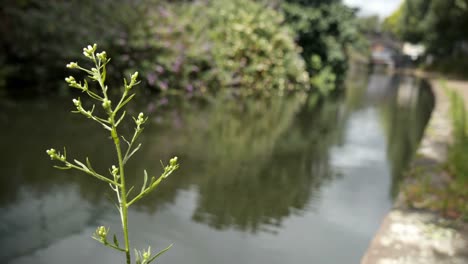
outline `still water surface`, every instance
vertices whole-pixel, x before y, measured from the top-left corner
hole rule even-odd
[[[170,177],[155,193],[136,204],[130,211],[130,237],[135,247],[142,248],[149,244],[155,251],[173,243],[173,248],[159,259],[161,263],[219,264],[260,263],[358,263],[385,213],[389,210],[402,171],[413,154],[432,110],[433,100],[431,92],[421,81],[408,77],[388,76],[375,74],[365,78],[350,81],[345,96],[320,103],[303,103],[293,99],[276,99],[238,103],[215,100],[204,107],[183,106],[167,107],[163,101],[138,106],[152,112],[152,121],[143,134],[143,147],[130,166],[128,174],[136,175],[133,180],[140,181],[145,168],[156,175],[161,172],[160,161],[177,154],[181,161],[181,169]],[[110,142],[98,126],[79,116],[70,114],[71,104],[69,99],[48,99],[4,105],[0,115],[0,263],[24,264],[87,263],[122,263],[122,255],[102,246],[90,237],[98,225],[110,226],[111,230],[119,231],[119,216],[109,199],[107,186],[79,173],[54,170],[44,150],[48,148],[66,146],[70,157],[85,158],[78,153],[87,153],[95,164],[115,164]]]

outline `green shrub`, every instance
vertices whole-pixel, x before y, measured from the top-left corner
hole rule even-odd
[[[237,88],[241,94],[253,94],[262,93],[268,95],[272,93],[282,93],[296,89],[307,90],[309,78],[303,61],[299,55],[299,49],[294,42],[293,34],[284,23],[283,15],[267,6],[248,0],[239,0],[231,1],[226,0],[222,1],[213,1],[208,9],[210,42],[214,43],[212,49],[214,56],[216,69],[220,77],[222,85],[226,85]]]
[[[110,52],[121,54],[121,38],[128,34],[132,26],[136,25],[143,7],[130,0],[104,0],[100,1],[86,0],[54,1],[32,0],[7,1],[0,10],[0,33],[4,36],[0,41],[5,58],[3,63],[13,68],[5,78],[7,82],[6,86],[10,93],[14,93],[21,89],[27,90],[27,92],[44,92],[56,89],[66,75],[62,66],[71,60],[82,61],[75,51],[80,49],[83,42],[98,42]],[[120,60],[115,60],[114,64]]]
[[[180,3],[170,4],[160,1],[154,6],[147,9],[144,15],[145,19],[129,36],[126,40],[128,60],[130,65],[138,64],[143,75],[146,86],[161,91],[181,91],[204,94],[212,87],[219,87],[220,84],[214,70],[212,45],[209,41],[207,32],[206,9],[206,4],[198,3]]]
[[[468,79],[468,75],[466,70],[468,67],[468,56],[459,56],[455,57],[451,56],[447,56],[443,58],[438,58],[430,65],[424,65],[422,69],[433,72],[441,73],[448,76],[456,78]]]
[[[273,90],[281,93],[298,88],[308,89],[308,76],[291,32],[284,26],[281,14],[271,8],[250,0],[218,1],[184,1],[175,3],[161,0],[144,0],[137,2],[129,0],[77,1],[49,1],[28,0],[20,2],[10,2],[1,12],[0,22],[8,26],[0,27],[3,34],[10,36],[0,41],[6,52],[5,65],[19,65],[2,78],[10,83],[5,85],[11,91],[20,87],[45,93],[65,76],[61,65],[71,60],[82,61],[73,53],[85,41],[99,42],[109,52],[120,55],[114,58],[112,67],[109,72],[119,72],[108,76],[109,84],[117,84],[122,78],[121,72],[127,74],[135,70],[137,63],[144,86],[160,91],[178,91],[203,94],[209,91],[215,92],[225,88],[234,88],[241,94],[271,94]]]
[[[308,90],[308,78],[303,61],[299,55],[299,49],[294,42],[293,36],[287,27],[283,26],[283,21],[280,13],[250,0],[222,0],[190,3],[162,4],[156,9],[148,11],[148,19],[145,24],[130,40],[129,44],[133,60],[142,62],[144,74],[147,78],[149,85],[166,91],[168,87],[174,90],[184,90],[203,94],[208,91],[215,92],[225,88],[234,88],[237,93],[243,95],[257,94],[268,95],[274,91],[281,93],[297,89]]]
[[[307,1],[287,0],[282,3],[281,7],[285,15],[287,24],[296,32],[298,45],[302,47],[302,55],[306,63],[313,85],[326,94],[340,82],[344,80],[344,75],[348,67],[348,48],[353,47],[357,50],[361,50],[365,47],[362,35],[359,31],[359,22],[356,18],[355,11],[350,8],[345,6],[337,1]]]
[[[468,117],[463,98],[456,91],[450,91],[449,94],[451,106],[452,129],[453,129],[452,133],[453,141],[449,149],[448,158],[448,167],[451,173],[455,176],[456,180],[464,183],[468,183],[468,162],[467,164],[468,156]]]

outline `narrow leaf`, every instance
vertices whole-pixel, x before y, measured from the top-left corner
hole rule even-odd
[[[146,187],[148,176],[147,172],[148,171],[144,170],[144,180],[140,193],[144,192]]]
[[[102,68],[103,69],[102,72],[101,77],[103,84],[105,82],[106,78],[106,70],[105,63]]]
[[[115,246],[119,247],[119,243],[117,238],[115,234],[114,233],[113,239],[113,243],[114,241]]]
[[[149,260],[147,263],[149,264],[150,263],[153,261],[158,257],[170,249],[173,245],[172,243],[171,245],[170,245],[166,248],[162,250],[150,259]]]
[[[132,186],[127,193],[127,196],[129,196],[129,195],[134,188],[134,186]]]
[[[123,140],[127,143],[128,146],[130,146],[130,142],[123,136],[121,136]]]
[[[124,111],[118,121],[116,122],[115,126],[117,127],[123,119],[125,117],[126,111]]]
[[[54,168],[62,170],[66,170],[71,169],[71,167],[61,166],[53,166]]]
[[[136,94],[133,94],[131,95],[124,100],[118,107],[119,108],[115,109],[115,112],[119,111],[122,107],[126,105],[130,100],[132,100],[135,95]]]
[[[123,163],[124,161],[124,164],[129,160],[131,156],[132,156],[140,149],[141,145],[141,142],[129,155],[125,157]]]
[[[87,165],[89,170],[93,172],[95,172],[91,165],[88,157],[86,157],[86,163]]]
[[[74,162],[83,168],[84,170],[89,171],[88,167],[85,166],[87,165],[85,165],[79,161],[75,159]]]
[[[141,260],[139,251],[135,249],[134,248],[135,254],[135,258],[136,264],[141,264]]]

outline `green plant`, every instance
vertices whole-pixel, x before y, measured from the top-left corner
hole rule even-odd
[[[138,71],[131,75],[130,83],[124,78],[123,94],[117,104],[113,107],[108,95],[108,87],[105,83],[106,77],[106,66],[110,60],[104,51],[96,54],[97,44],[89,45],[83,49],[84,56],[93,62],[95,66],[89,70],[81,67],[75,62],[68,63],[66,68],[78,69],[86,73],[91,81],[99,83],[100,92],[91,90],[86,79],[82,82],[77,82],[73,76],[67,77],[66,81],[70,87],[80,90],[96,101],[100,102],[107,117],[103,118],[94,113],[94,104],[91,110],[85,110],[80,99],[72,99],[76,109],[73,113],[78,113],[97,122],[107,130],[111,137],[115,146],[118,162],[118,166],[113,165],[109,170],[110,177],[106,177],[94,170],[88,158],[86,158],[86,164],[75,159],[73,163],[68,161],[65,148],[62,154],[54,149],[50,149],[46,151],[50,158],[64,164],[55,167],[59,169],[76,169],[107,183],[116,194],[118,202],[117,207],[120,214],[125,246],[121,247],[115,234],[111,243],[107,238],[110,229],[103,226],[98,227],[93,238],[106,246],[125,253],[126,263],[131,264],[130,244],[128,233],[128,208],[133,204],[155,189],[160,183],[179,167],[177,156],[171,159],[169,165],[163,166],[164,170],[159,178],[152,176],[150,180],[145,169],[144,174],[144,180],[140,192],[131,199],[129,195],[133,188],[127,189],[126,178],[124,172],[126,162],[140,149],[141,144],[134,146],[143,129],[143,125],[147,120],[143,113],[133,118],[136,126],[134,133],[130,141],[119,135],[117,128],[124,119],[126,113],[123,109],[136,95],[131,93],[133,87],[137,85]],[[152,256],[150,247],[146,250],[139,251],[135,249],[136,264],[148,264],[169,249],[172,245]],[[124,154],[120,142],[121,137],[128,145]]]
[[[468,183],[468,165],[466,161],[468,157],[466,150],[468,147],[468,117],[463,98],[456,92],[452,90],[448,90],[450,99],[451,110],[453,144],[450,144],[448,156],[448,169],[454,176],[456,180],[462,183]]]
[[[306,67],[311,79],[311,84],[320,90],[321,93],[325,95],[338,86],[344,79],[346,71],[348,67],[349,55],[349,50],[352,48],[356,50],[366,50],[366,41],[359,29],[360,25],[354,10],[337,1],[311,0],[283,0],[280,6],[285,18],[285,23],[295,32],[297,44],[302,48],[301,54],[306,64]]]
[[[262,95],[267,97],[277,94],[286,94],[292,91],[309,91],[309,76],[306,70],[304,62],[300,55],[300,48],[295,44],[293,33],[285,23],[284,18],[280,12],[268,6],[254,1],[244,0],[224,1],[212,1],[206,12],[209,19],[208,34],[213,46],[212,50],[214,63],[220,82],[223,86],[235,88],[240,95]]]

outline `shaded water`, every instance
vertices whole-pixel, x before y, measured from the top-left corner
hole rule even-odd
[[[172,107],[159,116],[154,112],[142,139],[143,147],[130,166],[127,175],[134,174],[141,179],[145,167],[152,175],[161,173],[160,161],[177,154],[181,161],[181,169],[167,180],[155,193],[136,204],[130,211],[130,235],[134,247],[145,247],[147,242],[155,249],[174,243],[174,247],[160,259],[160,263],[358,263],[383,216],[389,209],[402,171],[413,154],[432,109],[433,99],[430,90],[414,78],[371,75],[365,79],[349,80],[346,96],[316,104],[312,99],[305,103],[295,99],[274,99],[267,101],[247,101],[242,104],[216,100],[207,107]],[[70,157],[77,153],[87,153],[95,165],[115,163],[110,142],[97,125],[79,116],[69,114],[71,100],[51,99],[6,106],[0,114],[1,137],[0,146],[0,263],[122,263],[122,255],[102,246],[90,238],[97,226],[106,225],[116,232],[119,228],[119,217],[108,197],[109,189],[92,178],[78,173],[53,169],[45,153],[46,148],[66,146]],[[162,104],[150,104],[148,110],[160,109]]]

